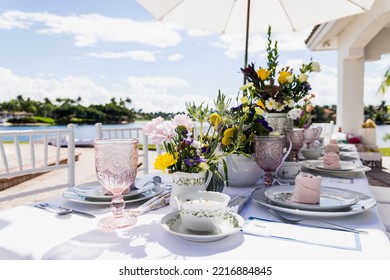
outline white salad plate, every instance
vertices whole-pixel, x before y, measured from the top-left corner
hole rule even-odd
[[[355,169],[356,167],[353,163],[346,161],[341,161],[339,162],[340,166],[340,168],[333,168],[325,167],[324,162],[322,161],[317,161],[315,164],[316,167],[320,169],[322,169],[334,171],[349,171]]]
[[[105,199],[97,199],[81,195],[73,191],[68,190],[63,193],[63,197],[71,201],[81,203],[87,204],[104,205],[109,205],[111,202],[112,196],[109,196]],[[165,190],[164,188],[158,185],[156,185],[151,189],[149,190],[134,196],[126,197],[123,198],[126,203],[130,203],[145,200],[153,197],[161,193]]]
[[[298,209],[280,206],[275,204],[266,197],[264,193],[267,189],[265,188],[259,188],[252,192],[251,197],[258,203],[270,209],[290,214],[306,217],[322,217],[326,218],[333,217],[341,217],[353,215],[357,214],[362,213],[372,208],[376,205],[376,200],[369,196],[362,193],[357,192],[348,190],[350,193],[358,197],[358,202],[349,207],[342,209],[338,211],[314,211]]]
[[[346,190],[335,188],[325,187],[321,187],[320,196],[320,202],[316,204],[310,204],[294,202],[292,199],[294,192],[295,186],[276,186],[265,189],[264,195],[273,203],[278,206],[296,209],[314,211],[337,211],[349,207],[354,204],[358,202],[359,200],[357,195]]]
[[[239,215],[235,213],[226,213],[222,224],[217,227],[214,231],[210,232],[201,233],[197,232],[193,232],[184,227],[182,223],[179,211],[175,211],[162,217],[161,222],[162,227],[167,231],[185,240],[196,242],[207,242],[216,241],[224,238],[229,235],[233,234],[240,231],[244,224],[244,219]]]
[[[87,183],[75,186],[73,189],[74,192],[85,197],[92,198],[98,200],[111,200],[113,196],[109,194],[105,194],[102,187],[98,181],[94,181],[94,182]],[[129,192],[125,194],[123,194],[124,199],[125,199],[139,195],[154,188],[155,184],[151,182],[142,187],[138,186],[141,180],[137,178],[135,181],[135,185],[141,188],[130,188]]]

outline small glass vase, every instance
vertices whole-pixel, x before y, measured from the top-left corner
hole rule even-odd
[[[212,174],[212,177],[206,189],[208,191],[218,192],[222,192],[225,186],[225,181],[221,174],[217,172],[215,173],[209,173]],[[217,173],[219,174],[216,174]]]
[[[303,128],[286,128],[288,129],[284,129],[284,134],[290,139],[292,144],[291,148],[291,152],[287,159],[290,161],[296,162],[299,160],[298,157],[299,152],[303,146],[305,137],[305,129]]]
[[[268,113],[265,119],[268,123],[271,128],[272,126],[273,132],[278,132],[283,135],[283,131],[284,129],[293,128],[293,120],[289,118],[287,113]]]

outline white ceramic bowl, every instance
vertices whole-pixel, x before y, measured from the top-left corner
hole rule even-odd
[[[314,160],[318,159],[321,155],[322,153],[322,149],[318,149],[314,148],[312,149],[301,149],[302,156],[306,159],[310,160]]]
[[[294,179],[299,173],[301,171],[302,163],[298,162],[283,162],[280,168],[278,169],[277,174],[278,177],[284,179]]]
[[[224,193],[205,191],[200,191],[196,192],[190,192],[177,194],[175,198],[176,199],[180,214],[183,225],[188,229],[195,232],[210,232],[214,231],[216,227],[222,223],[230,197]]]

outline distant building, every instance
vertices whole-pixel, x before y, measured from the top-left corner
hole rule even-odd
[[[33,113],[23,112],[25,111],[19,112],[13,112],[5,111],[1,111],[0,114],[0,123],[4,123],[8,121],[8,119],[21,119],[27,117],[33,117],[34,115]]]

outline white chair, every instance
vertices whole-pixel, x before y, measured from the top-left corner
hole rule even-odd
[[[323,138],[323,141],[325,145],[329,143],[331,138],[332,138],[334,127],[334,121],[330,121],[329,123],[312,123],[312,125],[310,126],[316,127],[320,127],[322,128],[322,132],[321,133],[320,138]]]
[[[44,173],[55,170],[66,168],[68,169],[67,182],[68,188],[72,188],[75,184],[75,161],[74,124],[70,124],[64,129],[25,130],[0,131],[0,155],[1,159],[0,172],[0,182],[3,189],[22,182]]]
[[[120,126],[112,127],[105,127],[100,123],[95,123],[96,131],[96,135],[97,139],[121,138],[135,138],[139,140],[139,144],[142,144],[142,150],[139,151],[138,157],[142,159],[142,165],[138,169],[138,171],[143,171],[144,175],[148,174],[149,170],[148,140],[148,136],[142,132],[142,127],[124,127]]]
[[[371,191],[373,195],[373,196],[377,202],[377,207],[379,215],[386,229],[388,236],[390,240],[390,188],[386,187],[376,186],[370,186]]]

